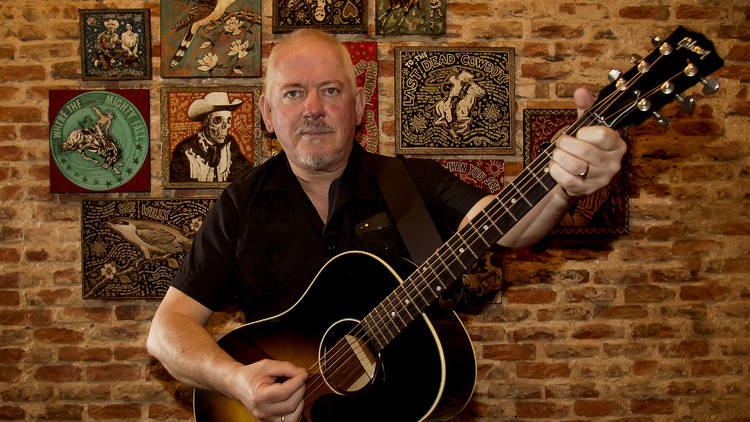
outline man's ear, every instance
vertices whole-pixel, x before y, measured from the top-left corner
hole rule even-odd
[[[271,111],[269,102],[264,94],[262,94],[259,99],[259,105],[261,113],[266,130],[270,133],[274,133],[273,125],[271,117]]]
[[[362,120],[366,104],[366,94],[363,87],[357,87],[355,94],[355,111],[356,125],[360,125]]]

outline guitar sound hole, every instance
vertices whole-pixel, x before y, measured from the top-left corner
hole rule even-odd
[[[339,395],[350,395],[362,390],[373,382],[379,365],[379,359],[373,354],[362,335],[357,331],[358,321],[351,319],[346,319],[337,322],[328,329],[324,336],[319,349],[319,360],[322,377],[331,389]]]

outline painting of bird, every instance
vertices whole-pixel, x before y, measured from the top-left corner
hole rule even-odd
[[[204,26],[220,18],[229,6],[237,0],[191,0],[196,4],[189,8],[186,15],[170,28],[178,31],[184,28],[188,28],[170,63],[170,68],[174,68],[178,66],[192,42],[198,31]]]
[[[151,259],[152,255],[163,257],[180,252],[186,252],[190,247],[192,243],[191,239],[185,236],[178,230],[167,225],[146,220],[134,219],[123,217],[114,217],[106,223],[107,227],[119,234],[128,242],[139,248],[143,253],[146,259]]]

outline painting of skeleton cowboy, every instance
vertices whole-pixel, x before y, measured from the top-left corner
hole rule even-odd
[[[259,162],[262,151],[262,136],[259,123],[255,118],[259,113],[256,104],[260,88],[251,86],[239,88],[221,87],[214,90],[167,87],[162,89],[163,166],[165,187],[224,187]]]

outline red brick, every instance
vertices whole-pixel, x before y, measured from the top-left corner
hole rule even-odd
[[[21,369],[16,366],[4,365],[0,365],[0,382],[11,383],[19,381],[22,374]]]
[[[547,38],[579,38],[583,35],[584,31],[583,27],[579,26],[548,23],[536,23],[532,22],[532,36]]]
[[[516,402],[515,404],[516,416],[524,418],[549,418],[554,416],[560,412],[556,404],[544,402]]]
[[[87,373],[86,378],[91,381],[114,381],[134,381],[141,378],[140,370],[140,366],[136,365],[113,364],[111,365],[88,367],[86,373]]]
[[[67,307],[63,313],[68,317],[72,317],[73,320],[105,322],[110,320],[111,314],[111,309],[104,307]],[[65,295],[66,299],[69,295]]]
[[[669,289],[653,285],[643,285],[641,286],[629,286],[624,290],[625,303],[658,303],[675,297],[675,294]]]
[[[125,419],[127,418],[136,419],[141,417],[141,413],[140,404],[112,404],[108,405],[90,405],[87,412],[90,417],[96,420],[111,419]]]
[[[46,329],[39,329],[34,332],[34,337],[40,340],[55,343],[80,343],[83,339],[83,334],[77,331],[65,328],[48,328]]]
[[[724,298],[731,292],[729,288],[715,285],[711,286],[707,285],[699,285],[695,286],[682,286],[680,290],[680,299],[688,301],[711,301]]]
[[[26,354],[26,353],[23,349],[19,348],[5,348],[0,350],[0,363],[20,363]]]
[[[633,338],[674,338],[676,331],[674,328],[662,323],[650,323],[646,324],[636,325],[633,330]]]
[[[79,405],[67,404],[58,404],[56,405],[49,405],[45,407],[44,415],[40,415],[40,420],[82,420],[82,418],[84,407]]]
[[[656,371],[658,366],[658,362],[654,361],[638,361],[634,362],[633,369],[633,375],[649,375],[647,376],[653,375]]]
[[[615,332],[614,328],[608,325],[600,324],[591,324],[578,329],[572,333],[572,337],[576,339],[596,339],[607,338],[615,336]]]
[[[674,400],[670,399],[648,399],[642,400],[632,400],[631,405],[631,412],[638,414],[670,414],[674,413]]]
[[[703,356],[707,356],[709,353],[709,343],[704,340],[685,340],[676,344],[663,344],[659,345],[660,352],[666,357],[676,357],[691,358]]]
[[[42,114],[39,108],[24,106],[0,106],[0,121],[5,122],[37,122],[42,120]],[[5,154],[0,152],[1,156],[5,156]]]
[[[117,346],[114,351],[114,359],[119,361],[140,360],[147,360],[151,358],[150,355],[145,347],[123,347]]]
[[[41,262],[46,261],[49,257],[48,253],[43,249],[39,250],[27,250],[25,253],[26,260],[30,262]]]
[[[26,420],[26,414],[24,409],[19,407],[7,405],[0,405],[0,419],[5,420]]]
[[[162,404],[160,403],[150,403],[148,409],[148,417],[156,420],[179,419],[188,419],[192,417],[193,413],[191,409],[178,406]]]
[[[706,6],[708,5],[693,5],[681,4],[676,6],[675,18],[682,20],[688,20],[692,21],[699,20],[714,20],[721,17],[725,13],[721,8]]]
[[[590,417],[600,417],[614,414],[617,410],[618,407],[616,401],[606,400],[577,400],[574,405],[574,410],[576,415]]]
[[[45,80],[46,74],[44,67],[40,65],[7,65],[5,66],[0,66],[0,80],[7,82],[37,80]]]
[[[19,251],[14,248],[0,248],[0,262],[19,263],[21,258]]]
[[[539,304],[546,303],[551,303],[556,300],[557,294],[552,289],[530,288],[515,288],[505,291],[504,298],[510,303]]]
[[[486,359],[511,361],[514,360],[531,360],[535,358],[536,352],[536,347],[531,344],[501,344],[497,345],[485,345],[482,349],[482,358]]]
[[[669,18],[669,6],[632,6],[630,7],[625,7],[619,10],[619,16],[625,18],[634,19],[661,20],[665,20]]]
[[[484,3],[473,4],[469,3],[450,3],[446,5],[447,9],[460,16],[487,16],[490,12],[488,4]]]
[[[60,348],[58,352],[58,359],[61,361],[88,361],[105,362],[112,359],[112,351],[108,348],[76,347],[65,346]]]
[[[542,379],[558,377],[570,377],[570,371],[568,363],[557,363],[553,364],[543,363],[518,363],[516,366],[516,373],[519,378],[525,378]]]
[[[40,299],[43,304],[48,305],[58,304],[72,297],[73,293],[70,289],[57,289],[55,290],[42,290],[37,293],[37,297]]]
[[[644,307],[636,305],[619,305],[617,306],[597,306],[595,314],[596,318],[613,319],[639,319],[648,317],[648,312]]]
[[[41,381],[63,382],[80,381],[82,372],[81,368],[65,365],[67,366],[42,366],[35,370],[35,378]]]

